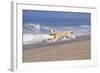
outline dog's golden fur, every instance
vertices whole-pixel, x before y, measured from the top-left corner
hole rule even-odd
[[[51,30],[49,34],[49,35],[53,37],[53,38],[47,40],[51,40],[56,41],[66,37],[66,38],[70,38],[73,34],[73,32],[72,31],[60,32],[55,30]]]

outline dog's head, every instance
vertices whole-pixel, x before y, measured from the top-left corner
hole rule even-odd
[[[50,30],[49,35],[52,36],[56,34],[56,30]]]

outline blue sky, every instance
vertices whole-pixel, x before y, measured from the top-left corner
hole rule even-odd
[[[32,10],[23,10],[23,24],[31,23],[38,24],[46,26],[71,26],[69,25],[73,26],[86,25],[90,25],[91,23],[91,14],[90,13],[86,13],[72,12],[67,12],[53,11],[46,11]]]

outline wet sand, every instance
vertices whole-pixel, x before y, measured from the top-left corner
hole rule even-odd
[[[45,42],[37,44],[24,45],[23,48],[23,62],[34,62],[49,61],[60,61],[67,60],[65,61],[70,60],[81,60],[90,59],[91,57],[91,43],[90,38],[86,37],[82,37],[80,38],[76,38],[78,39],[68,41],[67,39],[67,41],[63,41],[51,43],[47,43]]]

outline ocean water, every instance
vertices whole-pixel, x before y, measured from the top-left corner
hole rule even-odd
[[[23,44],[31,44],[32,43],[33,44],[42,42],[46,41],[44,42],[49,42],[49,40],[48,39],[53,37],[49,35],[50,30],[54,29],[61,32],[68,31],[73,31],[74,33],[73,37],[74,35],[74,40],[75,38],[76,37],[78,36],[79,37],[87,35],[91,35],[91,30],[90,32],[91,26],[87,25],[73,26],[62,27],[64,26],[60,27],[56,27],[58,26],[54,27],[50,26],[52,27],[48,26],[50,27],[47,26],[43,26],[39,24],[26,24],[24,25],[23,34]],[[64,38],[61,40],[69,40],[65,38]]]

